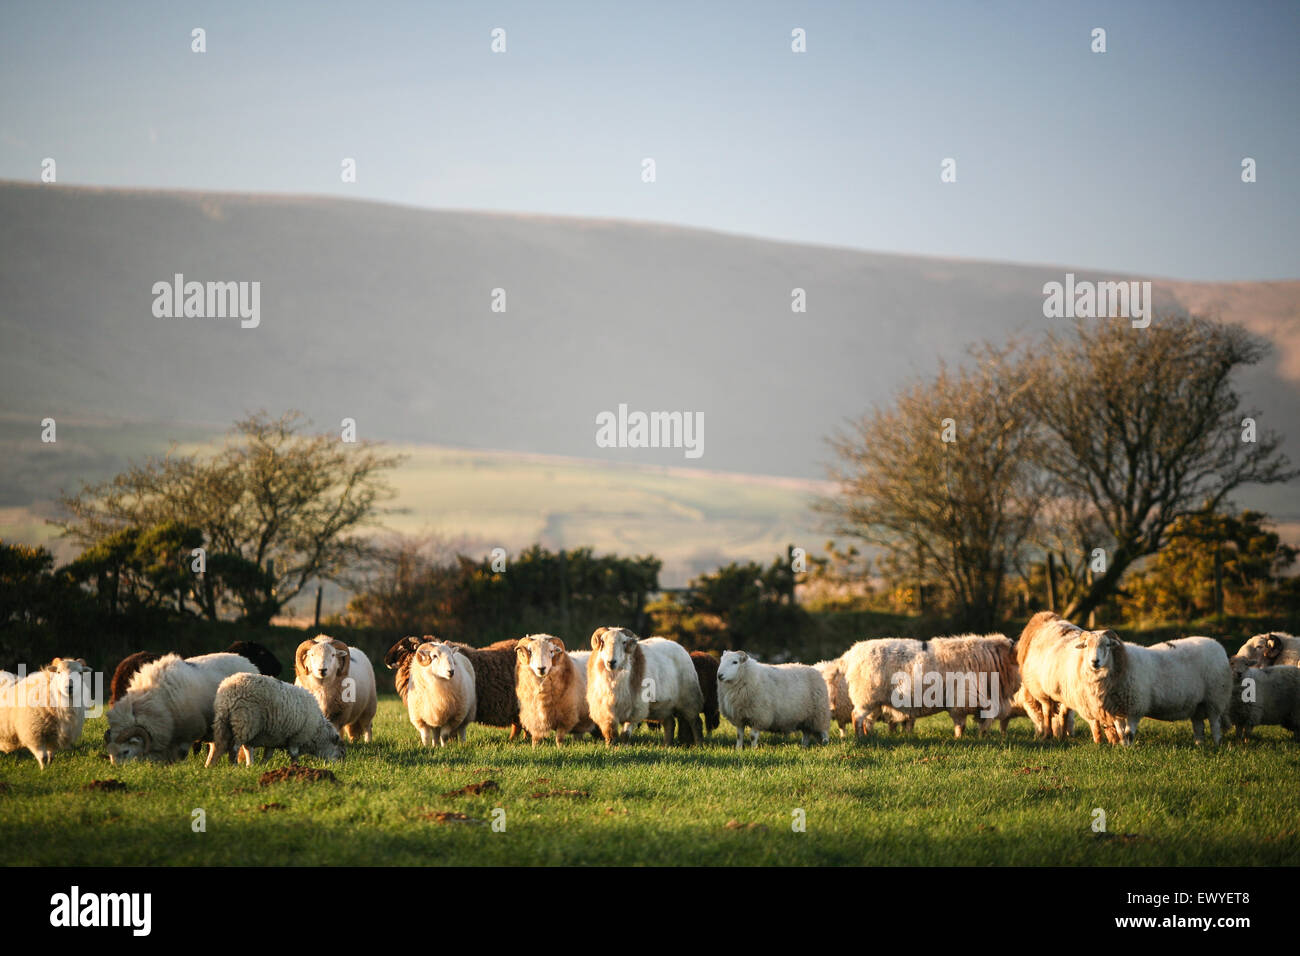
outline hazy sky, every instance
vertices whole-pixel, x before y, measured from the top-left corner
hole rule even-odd
[[[346,3],[5,2],[0,7],[0,178],[37,180],[42,157],[56,159],[59,183],[325,194],[431,206],[654,220],[756,235],[886,251],[1061,264],[1194,279],[1296,278],[1300,200],[1300,4],[1292,3],[815,3]],[[342,158],[357,159],[358,182],[340,182]],[[940,162],[957,159],[957,183],[940,183]],[[190,52],[193,27],[207,29],[207,53]],[[1090,52],[1092,28],[1106,28],[1107,53]],[[1241,183],[1241,160],[1258,162],[1258,183]],[[505,28],[507,53],[490,52],[490,31]],[[807,53],[790,52],[794,27],[807,30]],[[640,181],[645,156],[656,160],[657,182]]]

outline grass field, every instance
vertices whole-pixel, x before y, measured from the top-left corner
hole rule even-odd
[[[943,714],[920,722],[915,738],[877,736],[864,745],[832,735],[830,746],[803,751],[796,740],[765,736],[759,751],[737,754],[727,724],[701,749],[664,749],[648,731],[621,749],[585,742],[557,749],[506,743],[504,731],[474,726],[467,746],[424,752],[396,697],[381,698],[374,743],[353,746],[346,761],[330,766],[341,782],[258,784],[261,766],[203,769],[197,757],[175,766],[136,764],[114,767],[98,755],[105,719],[88,721],[82,742],[42,773],[27,753],[0,756],[0,864],[90,865],[647,864],[676,865],[928,865],[1045,864],[1296,865],[1300,860],[1300,748],[1280,728],[1265,728],[1250,745],[1195,749],[1188,725],[1144,721],[1138,746],[1126,749],[1093,746],[1085,730],[1065,745],[1035,743],[1028,721],[1014,721],[1009,736],[955,741]],[[490,778],[501,789],[479,796],[444,796],[447,792]],[[93,779],[122,780],[124,791],[86,790]],[[436,813],[463,813],[474,822],[436,822]],[[1106,811],[1106,834],[1092,831],[1096,808]],[[192,811],[206,813],[206,833],[192,831]],[[496,807],[505,808],[505,830],[490,825]],[[805,811],[806,832],[792,829],[796,808]]]

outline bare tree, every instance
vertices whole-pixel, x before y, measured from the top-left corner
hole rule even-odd
[[[1260,362],[1268,345],[1241,328],[1198,318],[1160,317],[1146,329],[1134,329],[1126,319],[1079,323],[1072,338],[1049,334],[1047,348],[1037,347],[1025,357],[1034,384],[1028,403],[1041,428],[1037,462],[1052,479],[1057,493],[1073,500],[1073,514],[1089,516],[1076,527],[1075,557],[1087,556],[1097,547],[1108,549],[1103,568],[1068,601],[1066,616],[1085,616],[1116,590],[1125,571],[1139,558],[1159,551],[1172,524],[1180,517],[1216,511],[1231,492],[1245,484],[1286,482],[1298,474],[1278,451],[1281,439],[1270,431],[1247,435],[1244,420],[1259,415],[1244,409],[1231,381],[1234,370]]]
[[[829,439],[838,459],[829,476],[840,484],[840,495],[820,501],[816,507],[830,518],[835,531],[884,548],[891,563],[919,579],[937,578],[951,595],[960,625],[988,630],[998,622],[1004,582],[1032,529],[1042,490],[1034,484],[1035,430],[1030,426],[1028,402],[1031,381],[1022,369],[1004,362],[1004,354],[986,348],[973,369],[951,372],[943,368],[935,380],[917,383],[901,392],[891,408],[875,411]]]
[[[210,555],[238,585],[229,589],[247,619],[264,622],[300,593],[312,578],[337,579],[348,565],[368,553],[368,540],[353,533],[377,518],[380,502],[392,495],[384,473],[400,462],[400,456],[382,453],[372,442],[344,443],[337,434],[302,434],[307,423],[297,411],[271,420],[263,411],[236,423],[226,447],[209,458],[174,454],[135,465],[113,479],[94,485],[84,484],[78,493],[60,499],[68,518],[53,522],[82,545],[92,545],[128,527],[148,528],[169,522],[200,529]],[[194,590],[209,616],[214,616],[222,601],[210,592],[215,576],[209,576]],[[230,570],[236,565],[250,571],[233,578]]]

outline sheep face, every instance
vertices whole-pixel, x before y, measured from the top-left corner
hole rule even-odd
[[[516,652],[518,661],[529,669],[538,680],[545,679],[551,673],[566,652],[561,639],[545,635],[538,635],[522,638],[517,646]]]
[[[1239,657],[1249,662],[1251,667],[1266,667],[1271,665],[1281,653],[1283,649],[1282,642],[1277,634],[1270,633],[1254,636],[1244,644],[1237,653]]]
[[[747,653],[740,651],[725,651],[721,657],[717,676],[719,681],[725,683],[739,679],[740,671],[744,663],[749,659]]]
[[[1250,660],[1239,656],[1235,656],[1229,659],[1232,676],[1233,686],[1237,687],[1245,677],[1248,670],[1255,666]]]
[[[428,669],[433,677],[444,679],[452,679],[455,675],[455,649],[444,643],[435,643],[429,642],[421,645],[415,652],[415,666]]]
[[[82,659],[72,659],[56,658],[42,669],[49,674],[50,705],[62,707],[84,705],[88,702],[91,670]]]
[[[327,723],[327,728],[323,742],[319,743],[315,749],[317,756],[329,761],[338,761],[344,759],[345,751],[342,739],[337,728]]]
[[[347,646],[340,641],[316,642],[308,649],[303,657],[303,666],[308,674],[323,682],[346,675],[350,658],[350,652]]]
[[[408,636],[403,638],[392,646],[386,654],[384,660],[385,666],[391,670],[395,670],[404,660],[415,652],[422,643],[433,642],[434,638],[429,634],[422,638]]]
[[[607,670],[612,672],[629,666],[638,642],[637,636],[625,628],[601,628],[594,633],[592,639],[592,651]]]
[[[1115,666],[1115,659],[1122,642],[1113,630],[1086,632],[1073,647],[1082,651],[1086,670],[1099,675],[1109,672]]]
[[[106,734],[106,740],[108,756],[113,765],[121,765],[134,760],[142,759],[146,756],[149,746],[149,735],[139,726],[128,728],[123,732],[124,736],[114,738],[111,728]]]

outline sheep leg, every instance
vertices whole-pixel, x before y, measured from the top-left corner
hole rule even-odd
[[[557,728],[556,731],[556,744],[557,748],[563,745],[566,733],[563,729]]]
[[[1215,745],[1217,746],[1221,743],[1222,737],[1222,725],[1221,727],[1222,718],[1221,714],[1212,710],[1210,714],[1209,720],[1212,738]]]
[[[1205,731],[1203,718],[1193,717],[1191,721],[1194,741],[1195,745],[1200,746],[1204,745],[1204,739]]]
[[[218,744],[214,741],[209,744],[209,752],[204,765],[206,769],[213,767],[219,757],[225,754],[223,752],[218,752]]]
[[[966,719],[964,716],[959,720],[955,717],[952,718],[953,726],[954,739],[960,739],[963,735],[966,723]]]
[[[668,714],[661,724],[665,746],[671,747],[674,742],[675,714]]]
[[[801,747],[808,748],[811,746],[811,740],[809,732],[805,730],[801,732]]]
[[[751,735],[752,747],[756,749],[759,744],[759,739],[760,733],[759,728],[755,727],[751,729]]]
[[[737,739],[735,748],[738,752],[744,749],[745,732],[743,723],[737,727]]]

